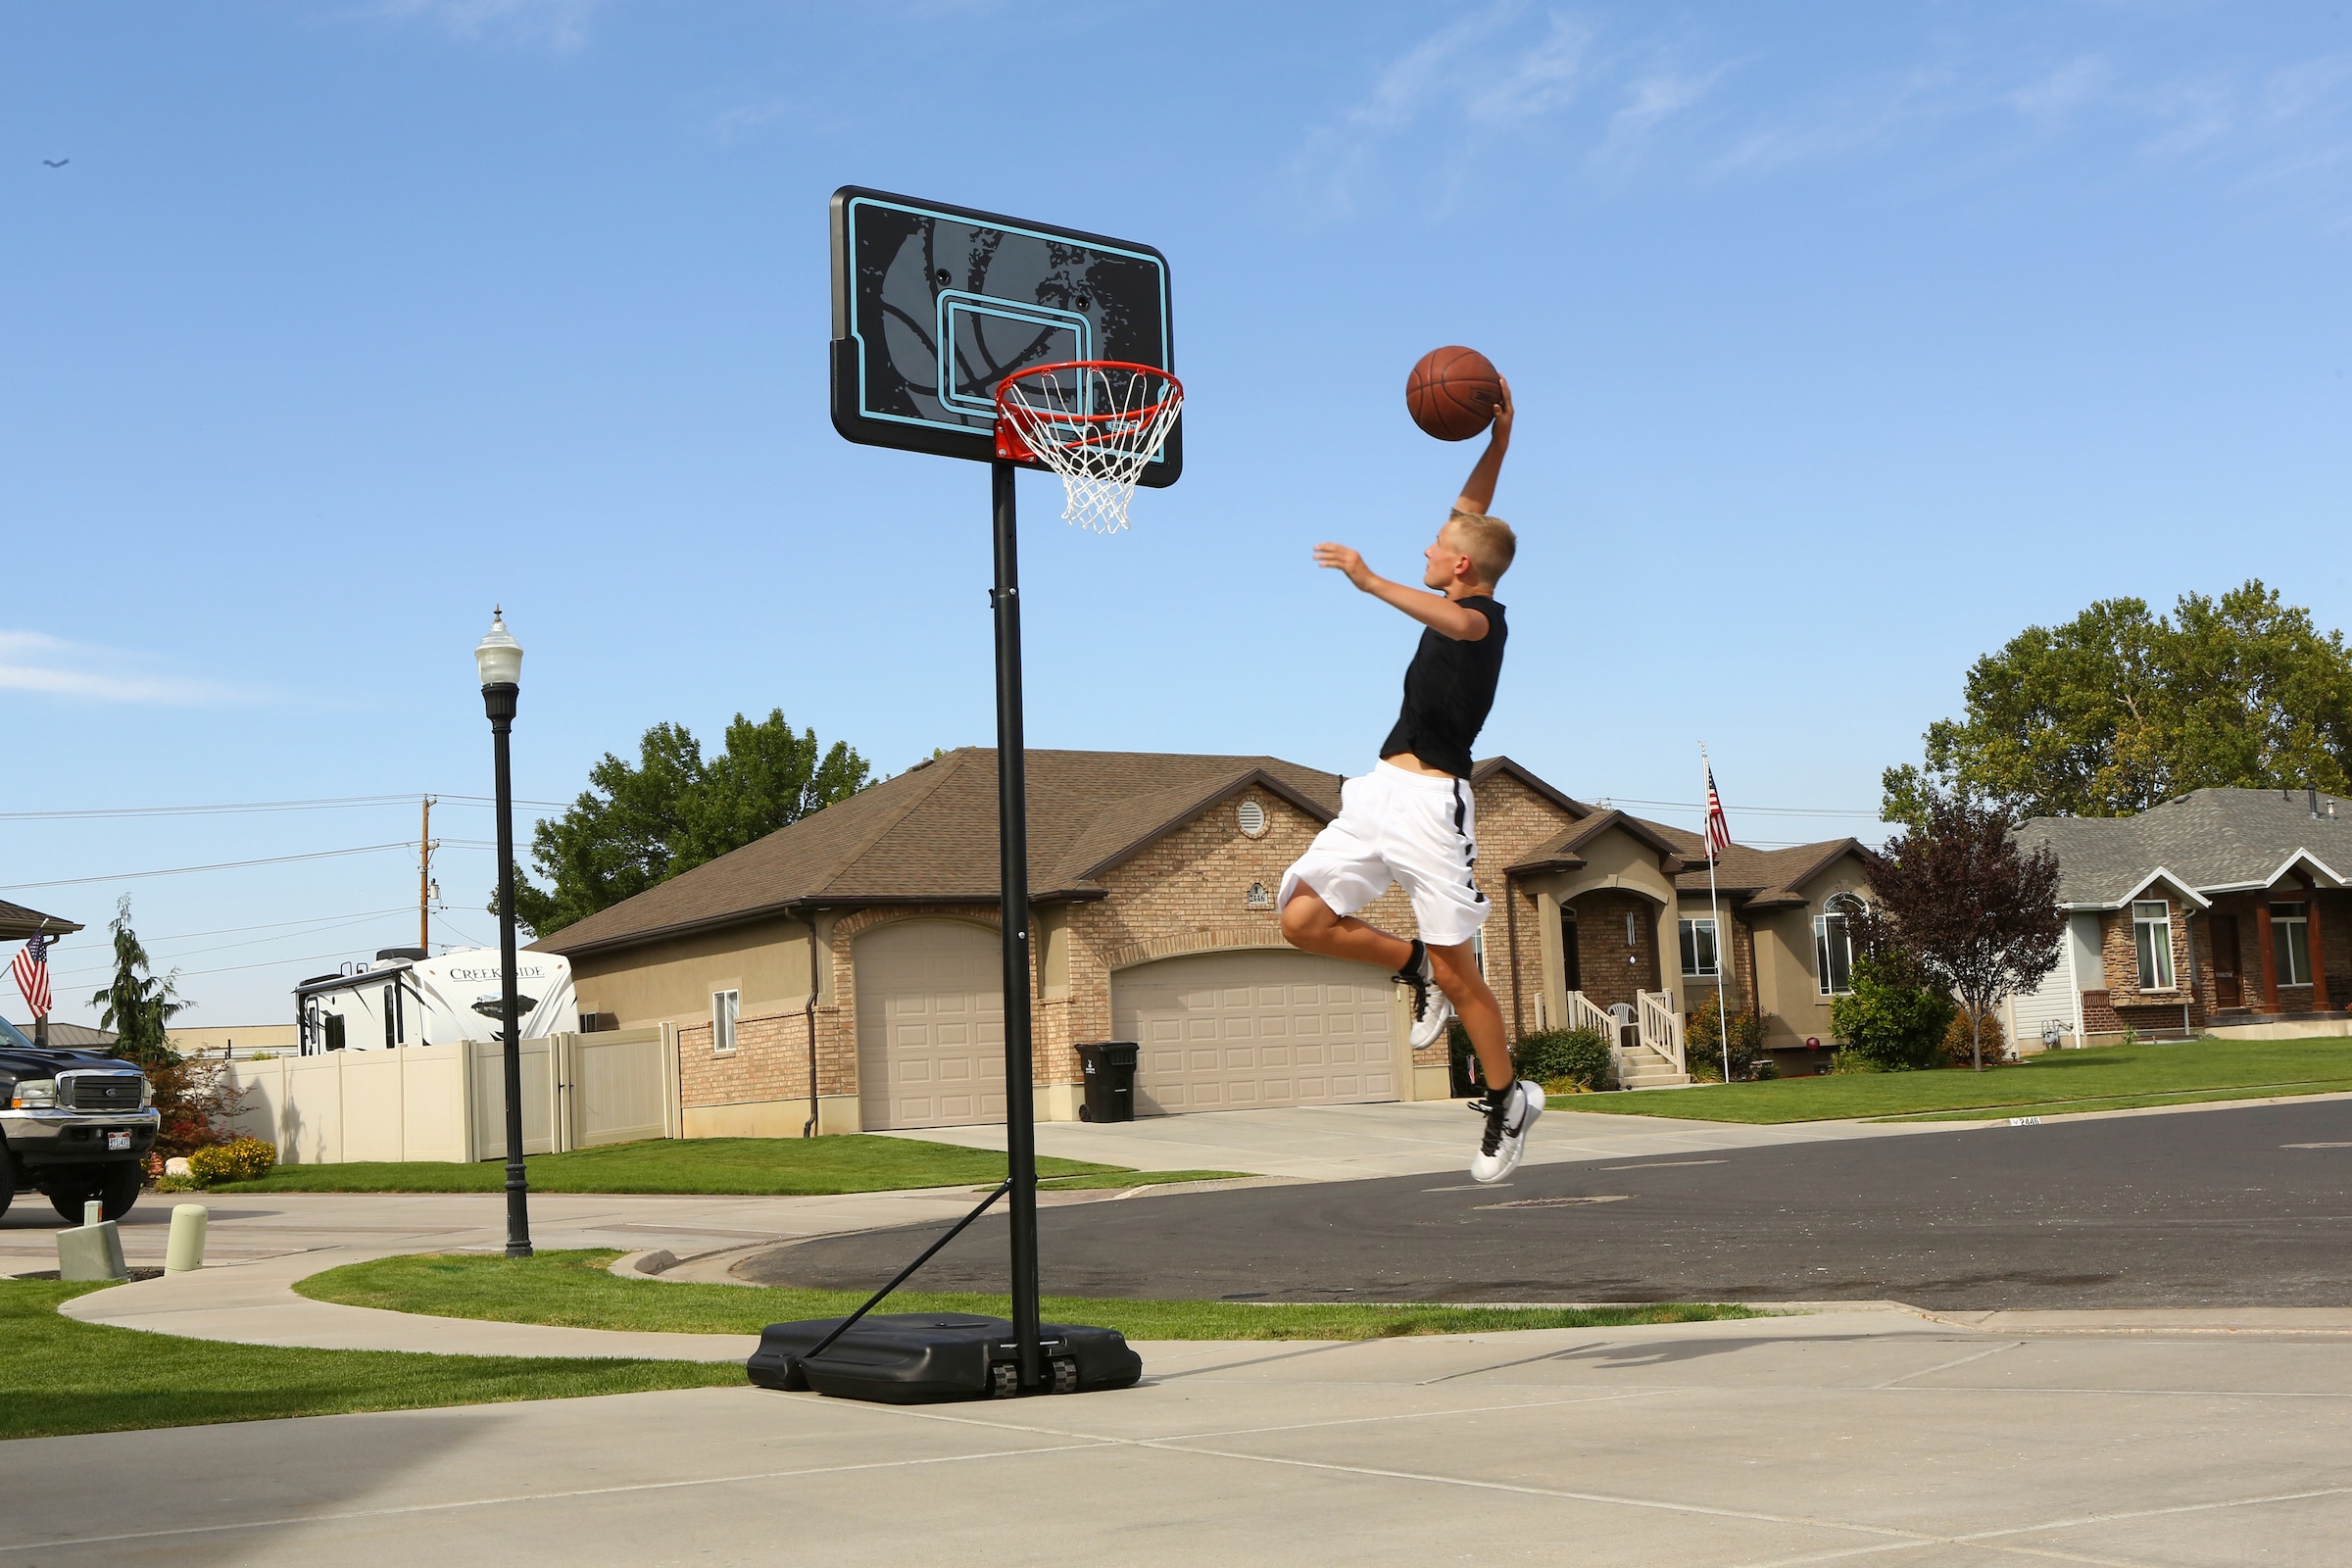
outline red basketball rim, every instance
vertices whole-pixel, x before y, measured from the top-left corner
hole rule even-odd
[[[1154,403],[1136,409],[1085,415],[1055,411],[1050,416],[1050,422],[1064,424],[1102,424],[1115,420],[1144,422],[1157,416],[1172,398],[1180,401],[1184,392],[1179,378],[1164,369],[1140,363],[1116,361],[1060,362],[1016,371],[1001,379],[994,397],[1002,419],[1019,430],[1033,422],[1046,422],[1049,417],[1041,411],[1015,407],[1007,402],[1007,389],[1020,381],[1035,377],[1048,377],[1061,371],[1124,370],[1155,377],[1165,383],[1165,388]]]

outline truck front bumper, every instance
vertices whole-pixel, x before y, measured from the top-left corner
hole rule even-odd
[[[109,1163],[145,1156],[153,1147],[160,1129],[160,1112],[150,1109],[103,1114],[56,1110],[0,1110],[0,1136],[5,1138],[9,1153],[31,1172],[56,1166]]]

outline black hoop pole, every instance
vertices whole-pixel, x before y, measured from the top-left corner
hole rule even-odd
[[[932,1257],[1004,1195],[1011,1184],[1009,1180],[993,1191],[976,1206],[874,1295],[841,1322],[812,1348],[798,1358],[803,1361],[813,1359],[898,1289]]]
[[[998,721],[1003,1013],[1010,1219],[1011,1313],[1020,1387],[1026,1391],[1043,1387],[1037,1238],[1028,886],[1026,858],[1025,765],[1015,500],[1016,465],[1001,458],[991,463],[995,565],[994,610]]]

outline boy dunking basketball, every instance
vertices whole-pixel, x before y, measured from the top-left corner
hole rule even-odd
[[[1476,1051],[1487,1089],[1484,1133],[1470,1172],[1480,1182],[1499,1181],[1520,1163],[1528,1131],[1544,1106],[1542,1087],[1516,1082],[1497,1003],[1479,970],[1472,943],[1490,909],[1475,881],[1475,810],[1470,784],[1471,747],[1494,702],[1507,635],[1503,608],[1491,595],[1515,555],[1515,537],[1507,524],[1488,514],[1510,436],[1513,414],[1506,381],[1489,442],[1425,558],[1425,592],[1378,577],[1351,547],[1329,543],[1315,547],[1316,563],[1343,572],[1355,587],[1396,607],[1427,627],[1404,678],[1402,710],[1372,773],[1344,784],[1342,810],[1285,875],[1280,895],[1282,934],[1302,951],[1381,965],[1412,990],[1415,1049],[1444,1037],[1448,1015],[1459,1015]],[[1408,941],[1353,917],[1394,882],[1405,887],[1421,936]]]

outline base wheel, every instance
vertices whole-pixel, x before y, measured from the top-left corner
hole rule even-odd
[[[1076,1358],[1062,1357],[1051,1361],[1051,1392],[1055,1395],[1074,1394],[1079,1391],[1079,1372]]]
[[[1019,1374],[1017,1364],[1008,1362],[994,1364],[991,1369],[991,1397],[1015,1397],[1019,1392]]]

